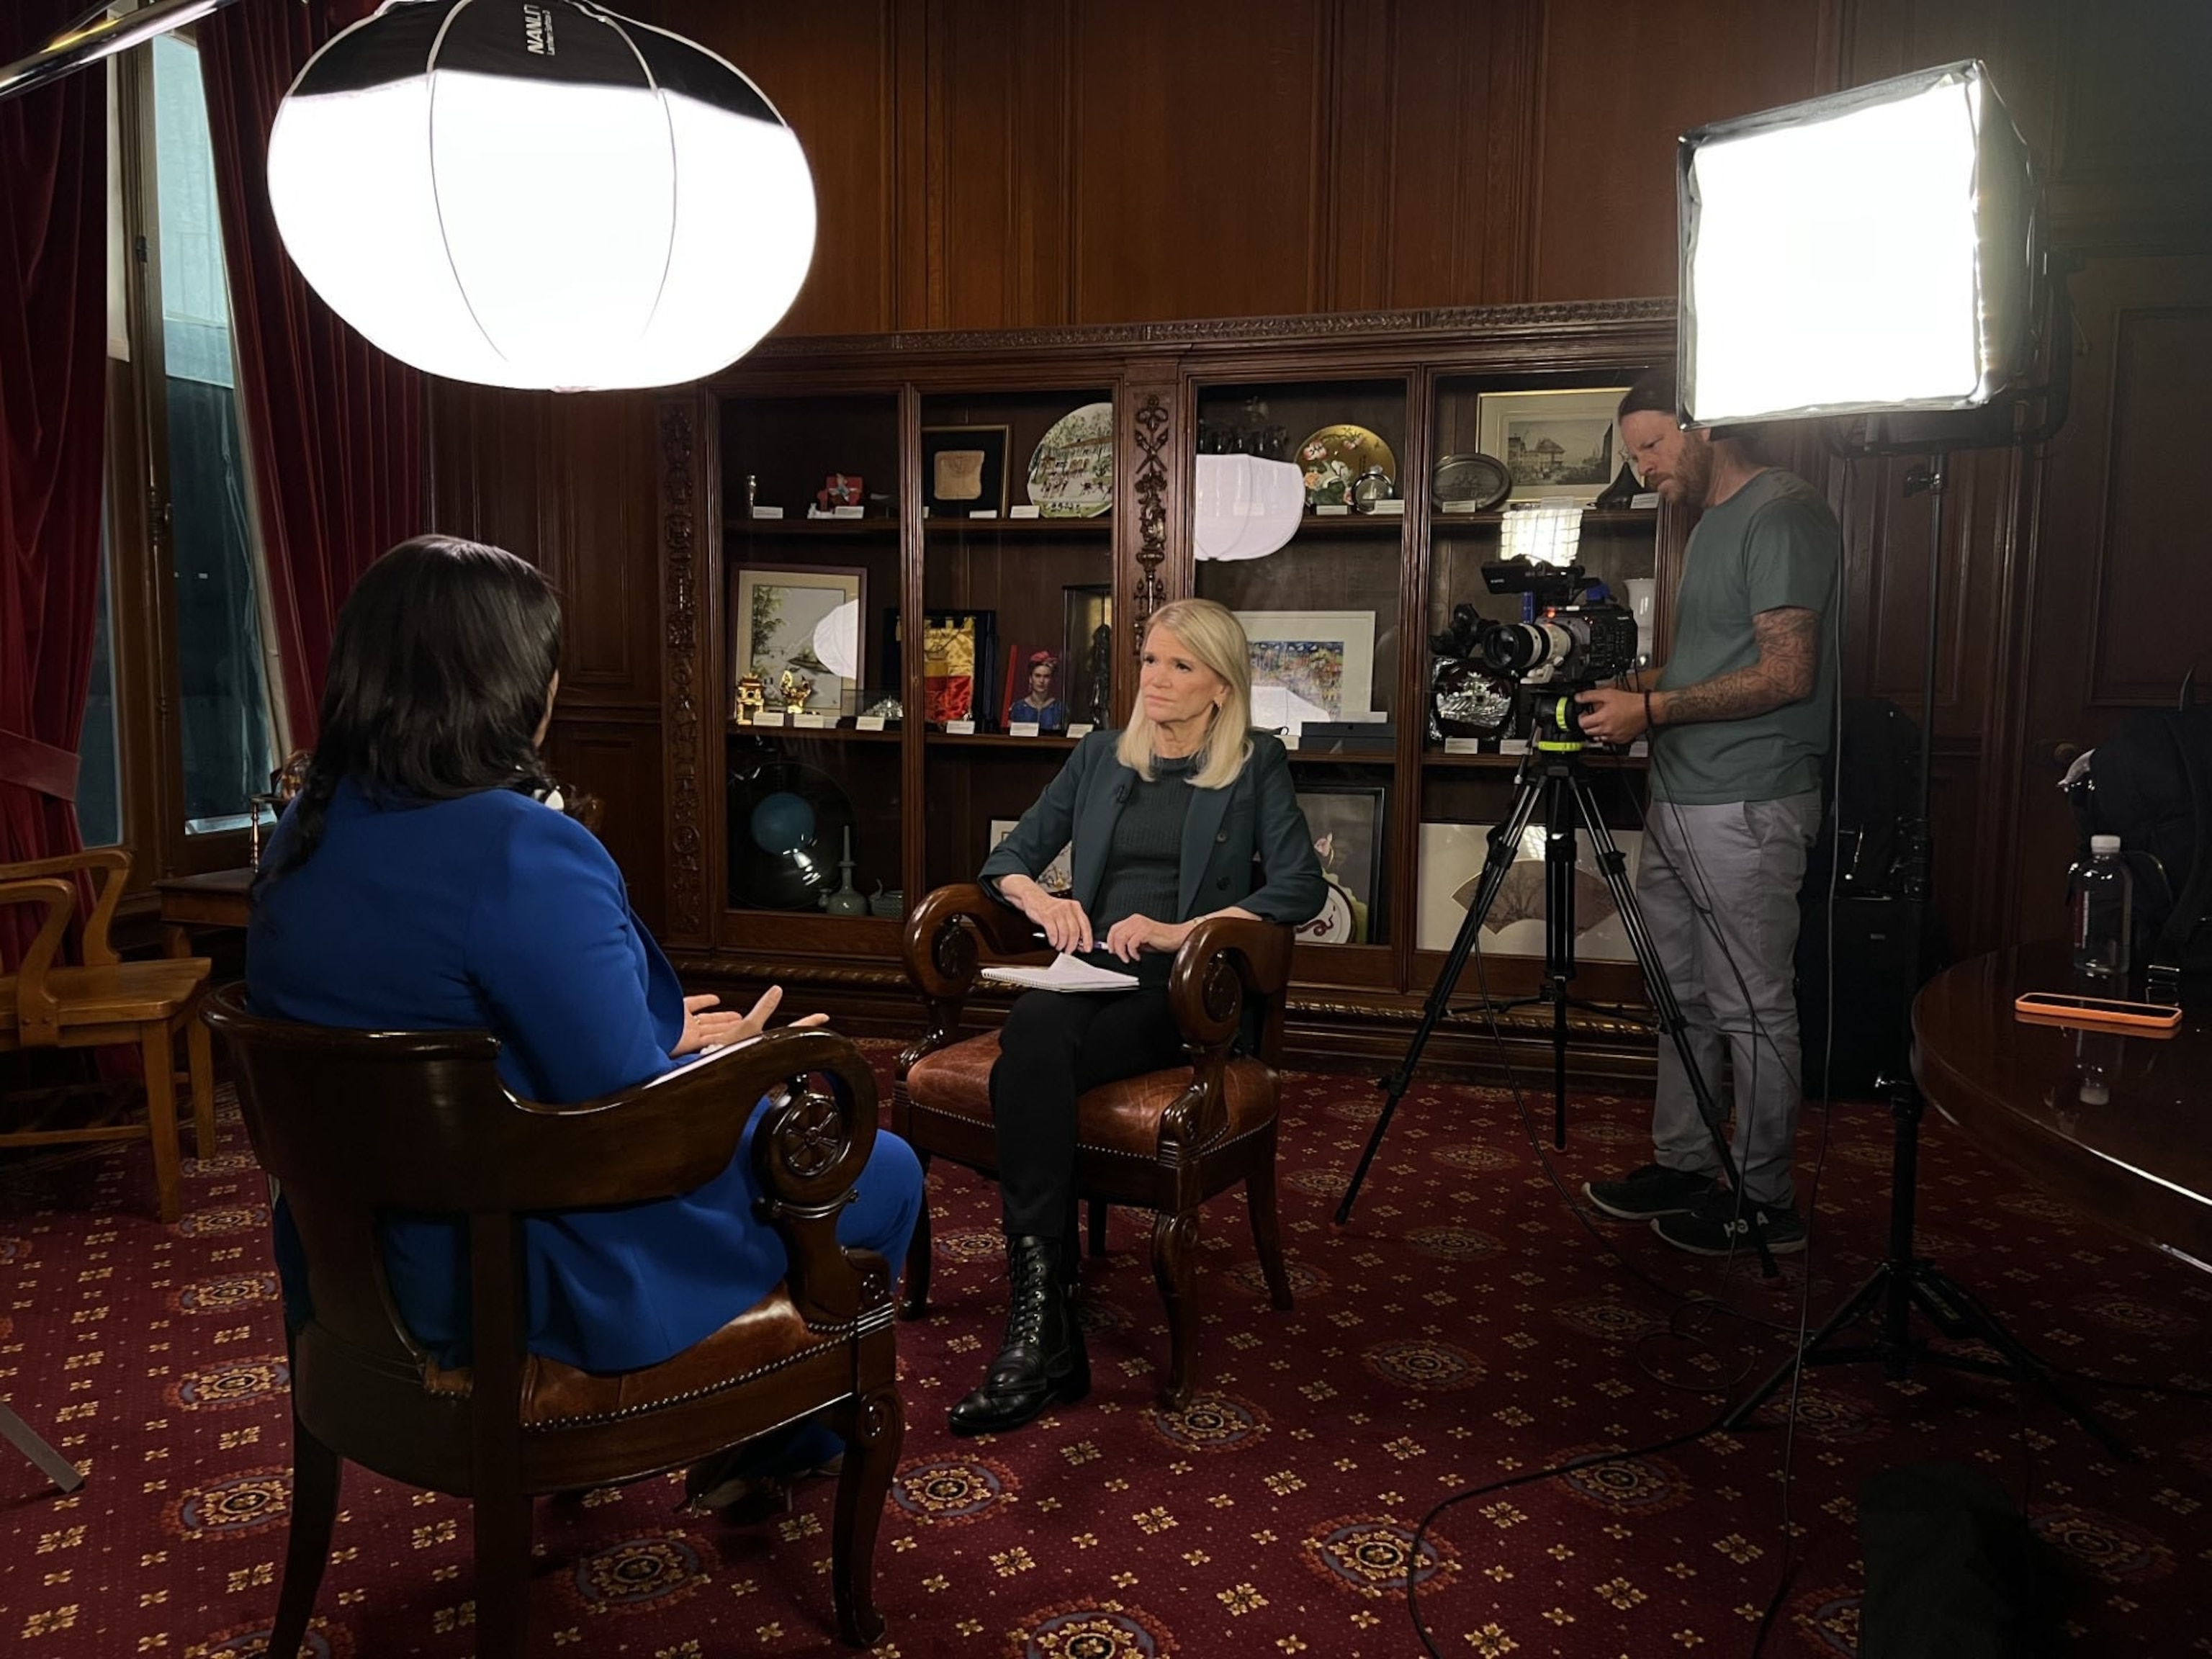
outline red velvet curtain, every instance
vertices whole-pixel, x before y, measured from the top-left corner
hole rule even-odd
[[[208,102],[235,332],[239,396],[270,581],[293,743],[312,744],[337,609],[368,562],[422,527],[422,386],[420,374],[372,347],[315,296],[283,251],[266,190],[267,139],[280,101],[307,61],[332,34],[374,9],[374,0],[334,0],[307,6],[237,5],[203,21],[196,29]]]
[[[103,74],[91,70],[0,104],[0,863],[58,855],[81,845],[74,805],[79,744],[95,640],[105,441],[106,314],[106,86]],[[0,8],[0,63],[27,56],[70,25],[83,9],[81,0],[13,0]],[[0,963],[14,963],[37,928],[34,908],[0,908]]]

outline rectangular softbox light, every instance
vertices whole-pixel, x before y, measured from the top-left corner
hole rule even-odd
[[[1686,419],[1704,427],[1784,417],[1978,409],[2004,395],[2028,372],[2039,201],[2027,149],[1978,61],[1928,70],[1792,106],[1711,125],[1683,135],[1678,146],[1680,269],[1680,385]]]

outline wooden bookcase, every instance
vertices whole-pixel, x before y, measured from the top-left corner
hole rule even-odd
[[[1470,838],[1435,826],[1493,823],[1511,797],[1511,756],[1449,754],[1427,732],[1429,641],[1463,599],[1504,617],[1478,571],[1498,550],[1500,513],[1438,512],[1428,483],[1440,458],[1477,448],[1480,399],[1499,393],[1615,387],[1673,354],[1673,307],[1639,301],[1041,331],[773,340],[715,381],[657,403],[668,865],[665,941],[687,976],[786,986],[791,1006],[827,1006],[853,1024],[904,1030],[917,1013],[898,962],[899,921],[789,908],[803,899],[760,850],[806,834],[834,872],[849,826],[859,890],[902,893],[909,907],[933,886],[973,877],[996,820],[1016,818],[1062,764],[1070,738],[1000,732],[1001,683],[969,734],[925,721],[922,629],[928,616],[989,616],[994,641],[986,680],[1003,683],[1014,647],[1054,654],[1073,720],[1130,707],[1140,621],[1169,598],[1195,592],[1241,611],[1372,617],[1365,694],[1392,733],[1382,751],[1294,755],[1299,782],[1360,827],[1346,873],[1369,907],[1364,942],[1300,947],[1291,1024],[1292,1053],[1370,1060],[1399,1054],[1441,964]],[[1307,518],[1289,545],[1267,559],[1219,564],[1193,556],[1193,481],[1200,430],[1257,422],[1285,429],[1291,456],[1310,429],[1356,422],[1389,447],[1402,515]],[[754,645],[783,655],[817,609],[858,602],[856,673],[812,672],[830,729],[743,727],[731,720],[735,678]],[[1077,409],[1110,409],[1111,507],[1095,516],[1015,519],[1040,442]],[[1581,560],[1599,577],[1657,576],[1661,640],[1686,526],[1670,509],[1589,513]],[[1577,1065],[1601,1073],[1648,1066],[1651,1036],[1632,1022],[1577,1015]],[[1002,515],[979,520],[925,508],[939,479],[924,463],[950,444],[982,453],[981,478],[944,480]],[[1592,759],[1610,822],[1633,829],[1644,792],[1638,763]],[[1632,963],[1592,960],[1577,975],[1577,995],[1632,1006],[1644,1000]],[[1485,943],[1484,975],[1494,997],[1526,995],[1541,963]],[[832,473],[860,477],[859,518],[804,516]],[[1479,1060],[1487,1027],[1456,1019],[1431,1048],[1438,1064]],[[1110,617],[1110,671],[1094,700],[1085,647],[1097,621]],[[856,730],[853,714],[889,695],[907,716],[884,732]],[[793,575],[767,629],[739,635],[778,572]],[[1548,1011],[1522,1008],[1504,1022],[1516,1042],[1547,1035]]]

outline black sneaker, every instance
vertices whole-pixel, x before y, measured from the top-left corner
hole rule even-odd
[[[1755,1255],[1750,1230],[1756,1226],[1764,1236],[1768,1252],[1778,1255],[1802,1252],[1806,1247],[1808,1229],[1792,1208],[1765,1206],[1747,1200],[1739,1207],[1734,1193],[1716,1187],[1705,1200],[1689,1212],[1653,1219],[1652,1227],[1662,1239],[1678,1249],[1704,1255],[1725,1255],[1735,1251]]]
[[[1618,1218],[1633,1221],[1687,1213],[1715,1188],[1714,1177],[1672,1169],[1654,1163],[1639,1168],[1621,1181],[1584,1182],[1583,1195],[1601,1212]]]

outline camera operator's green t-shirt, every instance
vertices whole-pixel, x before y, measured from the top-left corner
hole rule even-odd
[[[1793,606],[1814,611],[1821,617],[1814,691],[1812,696],[1754,717],[1662,726],[1654,736],[1653,795],[1688,805],[1774,799],[1819,788],[1819,759],[1828,749],[1833,718],[1836,681],[1832,615],[1837,599],[1841,545],[1840,527],[1826,501],[1806,483],[1784,470],[1768,469],[1705,514],[1689,539],[1675,609],[1674,647],[1657,683],[1664,690],[1689,686],[1754,665],[1759,657],[1752,619],[1765,611]]]

